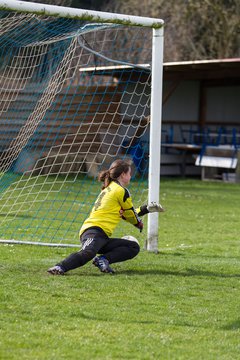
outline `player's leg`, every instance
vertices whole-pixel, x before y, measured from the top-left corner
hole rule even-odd
[[[101,255],[94,257],[93,264],[98,267],[100,271],[110,273],[114,273],[114,271],[109,264],[119,262],[125,261],[131,259],[137,255],[140,250],[139,244],[137,242],[124,239],[120,238],[110,238],[106,245],[105,245],[98,251]]]
[[[110,264],[113,263],[125,261],[134,258],[138,254],[140,250],[140,246],[137,242],[124,239],[120,238],[111,238],[105,246],[104,246],[99,250],[102,255],[108,260]]]
[[[58,263],[53,267],[48,270],[49,273],[55,275],[62,275],[66,272],[82,266],[94,258],[99,251],[109,240],[107,236],[101,229],[95,228],[90,228],[85,231],[82,235],[80,240],[82,244],[82,249],[69,255],[69,256],[62,261]]]

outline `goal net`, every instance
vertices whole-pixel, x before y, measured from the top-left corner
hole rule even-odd
[[[136,205],[148,200],[148,170],[151,87],[152,28],[144,26],[129,26],[113,23],[88,22],[86,15],[84,19],[40,15],[34,12],[21,12],[8,9],[0,11],[0,154],[0,239],[46,244],[59,244],[73,246],[79,243],[78,232],[81,224],[87,216],[100,189],[96,179],[98,173],[101,169],[105,169],[117,158],[127,158],[132,159],[135,171],[130,189]]]

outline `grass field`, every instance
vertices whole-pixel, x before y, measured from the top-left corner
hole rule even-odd
[[[117,275],[102,274],[90,263],[61,277],[49,276],[45,270],[74,250],[63,248],[51,248],[21,245],[1,245],[1,290],[0,359],[58,360],[67,359],[97,360],[108,359],[130,360],[145,359],[212,359],[220,360],[240,359],[240,185],[199,181],[195,180],[163,179],[161,186],[161,201],[168,211],[160,215],[159,240],[159,254],[149,253],[143,250],[133,261],[113,265]],[[124,233],[131,234],[139,238],[143,249],[146,229],[141,236],[136,229],[127,225],[117,230],[116,235]]]

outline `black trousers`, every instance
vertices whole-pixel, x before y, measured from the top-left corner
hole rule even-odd
[[[111,265],[111,263],[121,262],[135,257],[139,253],[140,249],[139,245],[136,242],[124,239],[118,238],[109,238],[101,228],[96,227],[92,227],[88,229],[81,235],[80,240],[82,244],[82,249],[79,251],[73,253],[61,262],[57,264],[63,267],[66,271],[71,270],[84,265],[91,260],[98,254],[104,255]]]

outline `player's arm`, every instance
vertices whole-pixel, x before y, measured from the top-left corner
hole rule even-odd
[[[133,205],[131,197],[129,192],[127,189],[123,189],[124,193],[120,200],[121,210],[121,217],[128,222],[133,225],[140,229],[140,233],[141,232],[143,228],[143,224]]]

